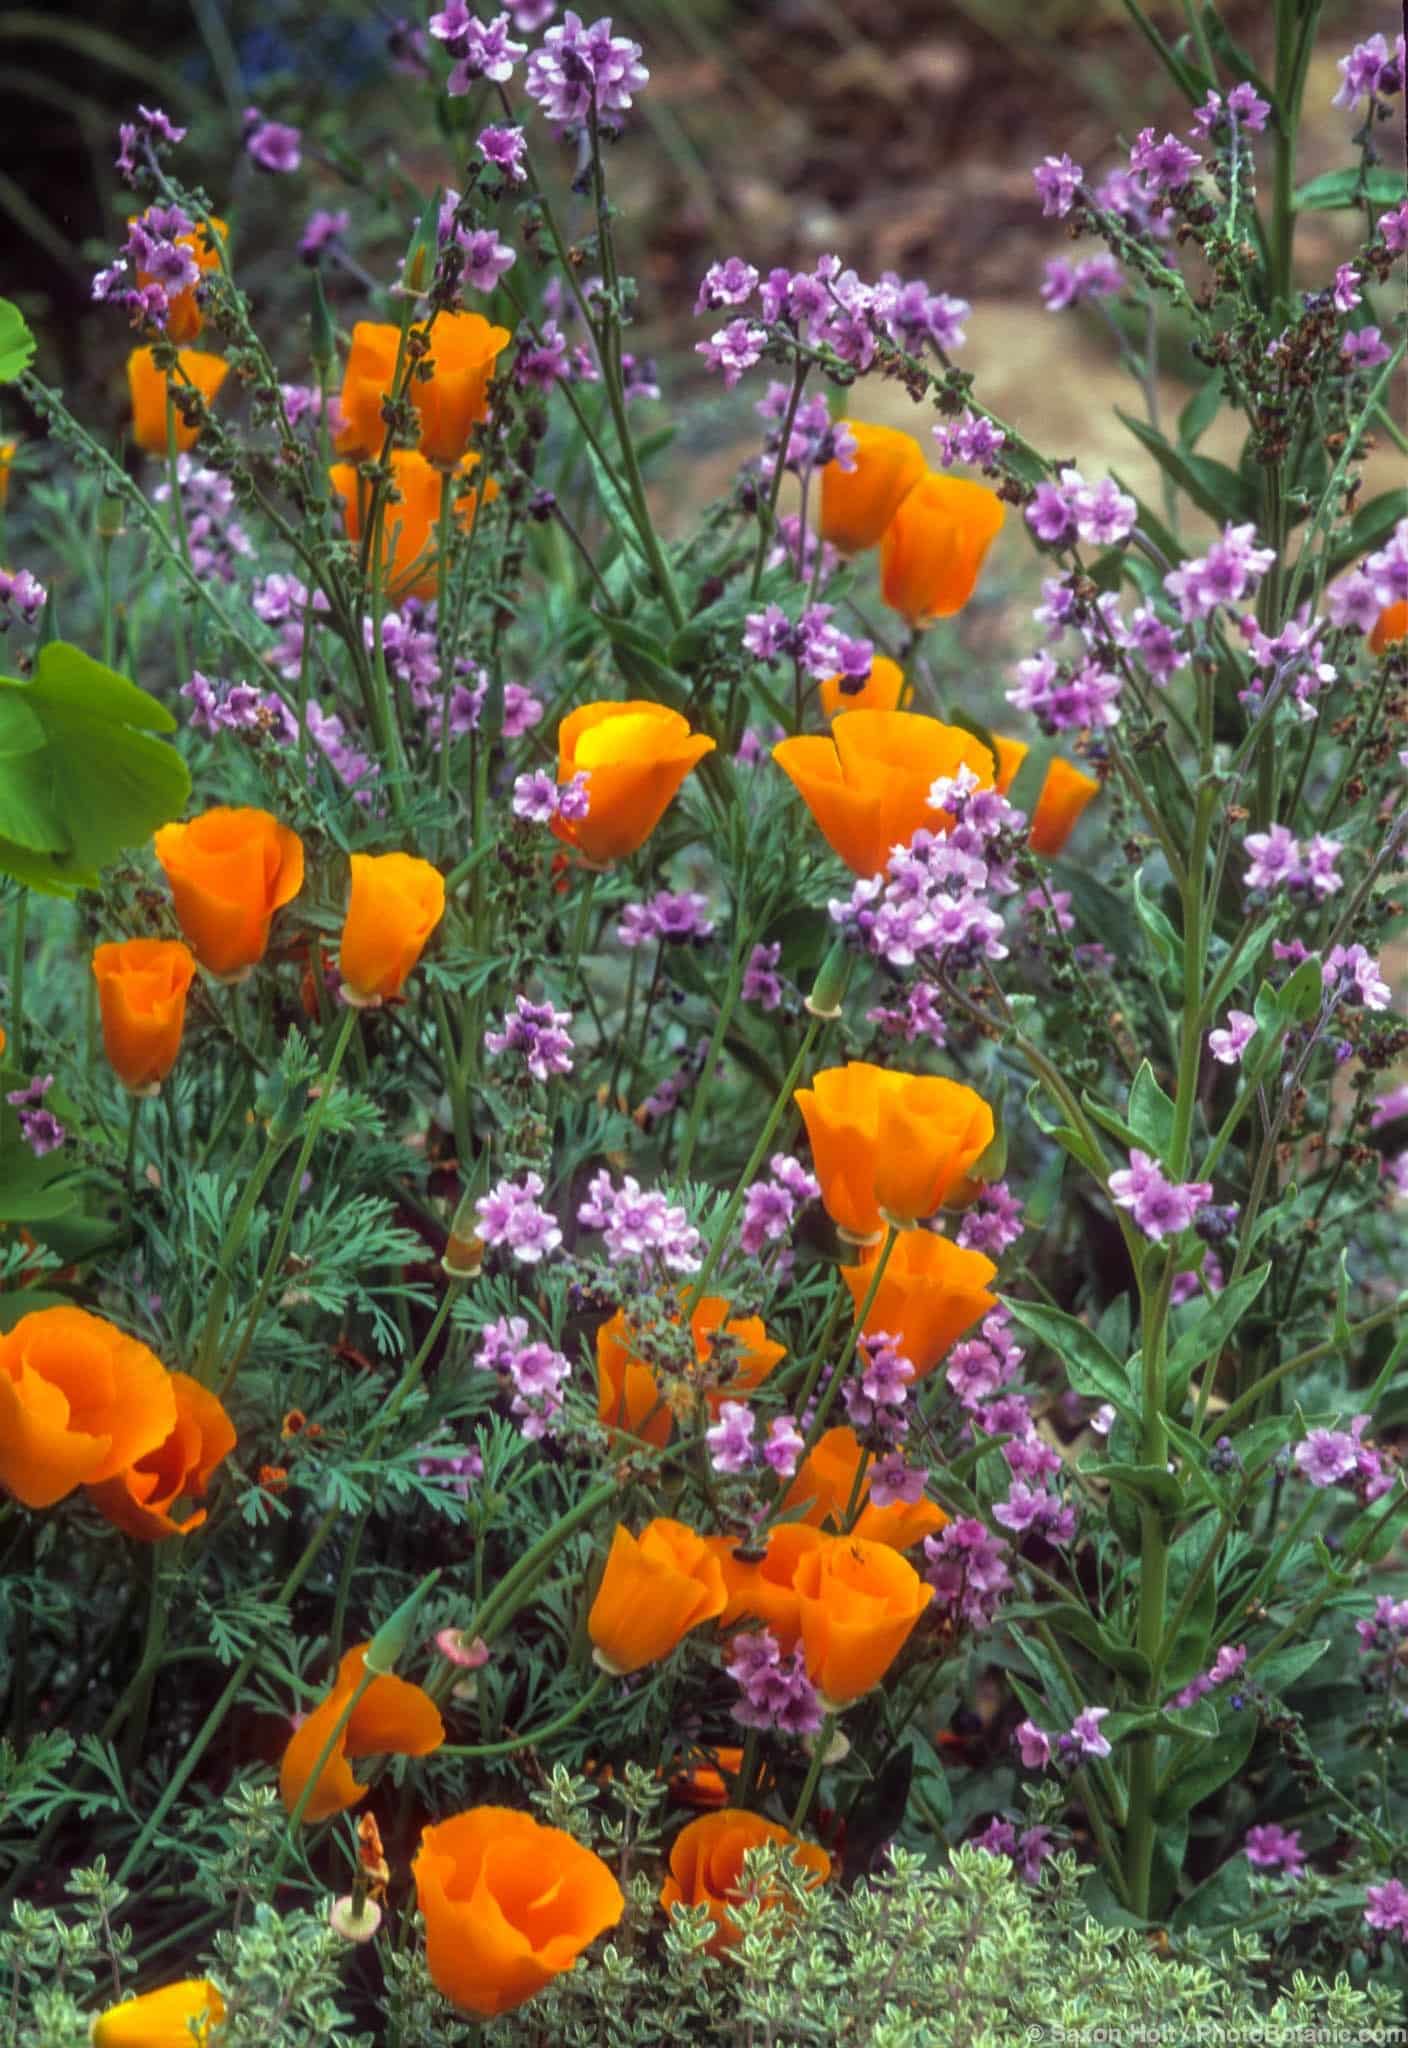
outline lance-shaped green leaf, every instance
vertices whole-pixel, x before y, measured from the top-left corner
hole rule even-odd
[[[0,383],[15,382],[28,367],[36,351],[36,341],[18,308],[9,300],[0,298]]]

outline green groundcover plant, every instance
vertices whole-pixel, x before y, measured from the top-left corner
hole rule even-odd
[[[1302,183],[1296,145],[1321,8],[1279,0],[1265,75],[1205,5],[1176,42],[1130,5],[1176,110],[1090,170],[1054,154],[1034,168],[1034,207],[1080,247],[1047,263],[1044,302],[1113,321],[1133,380],[1126,423],[1158,502],[996,418],[964,353],[965,302],[925,281],[722,252],[698,284],[701,373],[754,398],[758,444],[720,500],[692,510],[665,381],[642,352],[612,157],[649,89],[648,50],[541,0],[482,16],[452,0],[396,46],[395,92],[443,157],[433,189],[251,108],[241,170],[277,190],[301,310],[241,288],[241,209],[192,182],[184,129],[143,105],[119,136],[127,217],[93,294],[133,330],[130,446],[114,453],[48,381],[21,316],[0,307],[0,371],[34,422],[6,451],[0,819],[8,978],[0,1066],[1,2031],[36,2048],[254,2042],[966,2041],[1156,2037],[1389,2038],[1408,1983],[1408,1507],[1396,1444],[1408,1414],[1408,1088],[1399,997],[1408,835],[1408,497],[1362,488],[1372,448],[1402,451],[1404,42],[1378,33],[1340,57],[1345,166]],[[1338,215],[1345,260],[1307,279],[1295,239],[1305,214]],[[347,191],[288,227],[316,159]],[[913,433],[867,418],[882,381],[913,400]],[[1175,419],[1159,371],[1174,346],[1198,377]]]

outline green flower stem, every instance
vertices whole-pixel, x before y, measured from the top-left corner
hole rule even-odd
[[[234,1268],[244,1244],[258,1200],[277,1162],[291,1142],[291,1136],[279,1130],[275,1119],[270,1126],[262,1154],[245,1184],[218,1255],[216,1278],[212,1287],[193,1367],[194,1376],[206,1384],[219,1344],[224,1314],[233,1282]]]
[[[838,1717],[833,1711],[827,1715],[820,1729],[812,1739],[813,1746],[808,1769],[789,1823],[789,1832],[797,1837],[807,1816],[823,1770]]]
[[[1132,1736],[1128,1778],[1129,1814],[1126,1836],[1126,1878],[1132,1909],[1146,1919],[1149,1911],[1156,1832],[1154,1814],[1157,1795],[1156,1738],[1150,1730]],[[1174,1261],[1166,1256],[1150,1304],[1142,1283],[1144,1344],[1141,1463],[1162,1472],[1167,1462],[1167,1432],[1165,1420],[1165,1347]],[[1163,1655],[1168,1569],[1168,1545],[1162,1510],[1152,1501],[1139,1509],[1141,1530],[1137,1646],[1151,1666],[1149,1704],[1158,1704],[1157,1672]]]
[[[321,1078],[321,1091],[310,1110],[260,1284],[222,1378],[218,1391],[223,1399],[246,1354],[282,1264],[300,1196],[302,1180],[320,1132],[324,1115],[357,1022],[358,1009],[347,1005],[327,1068]]]
[[[445,1745],[436,1753],[444,1757],[465,1758],[481,1758],[508,1755],[556,1735],[572,1725],[591,1709],[601,1697],[610,1682],[608,1674],[600,1674],[574,1704],[557,1717],[540,1727],[503,1740],[477,1745]]]
[[[873,1306],[899,1234],[897,1227],[887,1223],[885,1239],[879,1251],[866,1293],[855,1316],[853,1325],[834,1370],[826,1392],[818,1403],[798,1461],[799,1468],[804,1464],[820,1437],[855,1353],[867,1318]],[[780,1509],[783,1496],[791,1482],[780,1474],[772,1508],[768,1520],[772,1520]],[[801,1413],[804,1404],[798,1402],[796,1412]],[[823,1360],[819,1353],[816,1363],[819,1367]]]
[[[124,1172],[124,1182],[129,1203],[134,1199],[136,1190],[136,1164],[138,1129],[143,1099],[140,1094],[133,1094],[130,1100]]]
[[[681,1141],[677,1169],[678,1176],[682,1181],[688,1177],[700,1126],[719,1054],[738,1002],[747,962],[751,949],[752,932],[749,931],[743,943],[737,948],[704,1061],[693,1088],[689,1114]]]
[[[1257,1404],[1268,1391],[1287,1377],[1305,1370],[1344,1348],[1340,1339],[1331,1337],[1282,1362],[1237,1396],[1214,1421],[1219,1434],[1225,1434],[1232,1425]],[[1408,1294],[1350,1327],[1347,1335],[1351,1343],[1408,1312]]]
[[[780,431],[779,449],[770,486],[765,513],[759,518],[759,531],[750,581],[750,598],[756,597],[761,582],[769,542],[776,528],[777,510],[785,467],[785,457],[809,368],[805,359],[798,357],[795,367],[793,381]],[[818,563],[825,551],[818,547]]]
[[[15,901],[10,960],[10,1021],[9,1044],[11,1061],[16,1067],[24,1064],[24,997],[29,891],[21,884]]]
[[[488,1643],[506,1625],[563,1544],[601,1509],[621,1497],[621,1483],[615,1474],[592,1489],[570,1509],[504,1574],[465,1632]]]
[[[720,1219],[703,1265],[683,1310],[683,1320],[687,1324],[704,1295],[725,1251],[748,1187],[772,1144],[777,1128],[798,1084],[825,1020],[812,1016],[797,1052]]]
[[[596,867],[586,867],[570,938],[566,975],[569,990],[576,983],[587,939],[591,910],[599,872]]]

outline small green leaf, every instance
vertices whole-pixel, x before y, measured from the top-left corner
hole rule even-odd
[[[37,348],[35,338],[17,307],[7,299],[0,298],[0,383],[16,382],[30,365]]]
[[[1090,1477],[1099,1479],[1131,1495],[1142,1504],[1154,1506],[1163,1514],[1179,1514],[1184,1506],[1184,1492],[1178,1478],[1164,1467],[1115,1463],[1081,1467]]]
[[[1404,181],[1400,173],[1387,166],[1371,167],[1361,173],[1361,168],[1356,165],[1323,174],[1299,189],[1294,196],[1293,205],[1299,211],[1354,210],[1361,206],[1366,196],[1377,207],[1394,207],[1404,198]]]
[[[1181,451],[1145,422],[1117,407],[1116,415],[1199,509],[1218,522],[1256,517],[1256,506],[1249,501],[1248,488],[1239,473],[1218,461]]]
[[[1136,872],[1133,879],[1133,896],[1136,913],[1148,939],[1155,958],[1165,972],[1181,981],[1183,973],[1183,941],[1165,913],[1145,891],[1141,872]]]
[[[1206,380],[1180,411],[1177,427],[1179,445],[1186,451],[1191,451],[1218,414],[1223,404],[1223,375],[1219,370]]]
[[[1160,1161],[1167,1158],[1174,1131],[1175,1105],[1157,1081],[1149,1062],[1146,1058],[1139,1066],[1129,1091],[1128,1120],[1141,1145]]]
[[[1252,1708],[1221,1716],[1218,1735],[1200,1744],[1182,1764],[1175,1765],[1159,1790],[1156,1813],[1160,1825],[1173,1822],[1227,1783],[1243,1766],[1257,1734],[1258,1715]]]
[[[1206,1360],[1216,1356],[1263,1288],[1271,1270],[1269,1261],[1235,1282],[1202,1308],[1192,1326],[1181,1334],[1170,1350],[1167,1361],[1167,1395],[1169,1409],[1176,1411],[1181,1404],[1192,1373]]]
[[[1127,1416],[1137,1421],[1140,1410],[1124,1367],[1092,1331],[1067,1313],[1044,1304],[1003,1297],[1011,1315],[1059,1357],[1074,1389],[1087,1398],[1110,1403]]]

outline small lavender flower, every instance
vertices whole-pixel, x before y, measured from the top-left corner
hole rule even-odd
[[[1341,355],[1352,370],[1371,370],[1388,361],[1392,352],[1377,326],[1371,325],[1345,333],[1341,345]]]
[[[26,568],[13,572],[0,570],[0,631],[5,631],[16,618],[26,626],[32,626],[42,614],[47,600],[47,589]]]
[[[599,124],[612,131],[620,129],[622,115],[632,107],[634,96],[649,83],[649,72],[641,62],[641,46],[627,38],[612,35],[610,18],[603,18],[587,28],[570,8],[561,25],[548,29],[541,46],[530,56],[525,75],[525,90],[550,121],[567,130],[585,125],[594,107]]]
[[[1381,1011],[1389,1008],[1393,993],[1383,974],[1379,961],[1360,943],[1349,947],[1337,946],[1332,949],[1322,966],[1322,983],[1340,1000],[1359,1004],[1370,1010]]]
[[[346,210],[330,211],[319,209],[310,216],[299,238],[298,252],[305,262],[312,263],[329,247],[346,236],[350,223],[350,215]]]
[[[1215,1061],[1226,1065],[1239,1065],[1243,1053],[1255,1035],[1257,1027],[1254,1015],[1234,1008],[1228,1014],[1225,1027],[1215,1028],[1208,1033],[1208,1048]]]
[[[489,126],[480,131],[476,146],[487,162],[502,172],[510,183],[526,182],[526,133],[521,127],[503,126]]]
[[[724,1668],[740,1687],[742,1696],[733,1709],[733,1718],[745,1727],[776,1730],[795,1735],[816,1734],[825,1719],[818,1695],[807,1675],[800,1643],[784,1658],[776,1640],[767,1629],[756,1633],[735,1635]]]
[[[1053,1751],[1050,1737],[1028,1717],[1015,1729],[1015,1739],[1019,1748],[1023,1765],[1028,1769],[1043,1770],[1050,1763]]]
[[[1141,130],[1128,158],[1130,174],[1142,180],[1146,193],[1161,194],[1182,188],[1201,166],[1201,157],[1172,134],[1166,133],[1161,142],[1155,142],[1153,127]]]
[[[1376,33],[1365,41],[1354,46],[1348,55],[1337,61],[1342,81],[1332,101],[1334,106],[1352,108],[1362,99],[1387,98],[1402,90],[1405,73],[1404,36],[1400,34],[1391,50],[1383,33]]]
[[[1094,1706],[1084,1708],[1074,1719],[1068,1736],[1062,1738],[1063,1744],[1070,1743],[1081,1756],[1099,1759],[1107,1758],[1112,1752],[1112,1746],[1107,1738],[1101,1733],[1099,1723],[1108,1716],[1109,1709]]]
[[[1228,523],[1205,557],[1189,561],[1164,577],[1164,585],[1185,620],[1193,622],[1210,616],[1219,606],[1244,602],[1275,561],[1275,550],[1257,546],[1254,525]]]
[[[44,1098],[53,1084],[53,1074],[35,1077],[26,1087],[6,1093],[6,1101],[18,1110],[21,1137],[36,1158],[41,1158],[60,1148],[66,1140],[66,1129],[52,1111],[42,1106]]]
[[[1168,1181],[1158,1163],[1137,1147],[1130,1152],[1130,1168],[1112,1173],[1109,1182],[1111,1196],[1116,1205],[1131,1211],[1138,1227],[1155,1243],[1180,1234],[1192,1224],[1199,1210],[1211,1200],[1213,1189],[1210,1183],[1191,1182],[1179,1184]]]
[[[1380,1932],[1396,1932],[1403,1941],[1408,1942],[1408,1888],[1399,1880],[1391,1879],[1380,1885],[1366,1888],[1364,1918],[1366,1925]]]
[[[578,1208],[578,1221],[603,1233],[608,1256],[614,1262],[659,1260],[667,1270],[684,1275],[699,1271],[701,1239],[682,1206],[670,1205],[661,1191],[643,1191],[633,1177],[624,1175],[618,1191],[610,1174],[602,1169],[589,1184],[587,1197]]]
[[[739,317],[717,330],[707,340],[696,343],[694,351],[704,356],[708,369],[721,373],[725,388],[730,389],[737,385],[744,373],[760,361],[768,339],[767,330]]]
[[[754,945],[745,969],[740,994],[743,1002],[757,1005],[766,1012],[775,1011],[782,1003],[784,992],[782,981],[775,971],[780,958],[781,942]]]
[[[486,1246],[504,1245],[519,1264],[536,1264],[562,1244],[562,1232],[553,1215],[540,1207],[536,1199],[544,1190],[542,1176],[528,1171],[519,1182],[504,1179],[476,1202],[478,1234]]]
[[[536,1003],[520,993],[515,998],[514,1010],[504,1016],[499,1029],[486,1031],[483,1041],[487,1050],[496,1055],[510,1053],[520,1056],[527,1071],[536,1081],[545,1082],[553,1075],[572,1072],[573,1041],[570,1035],[572,1017],[569,1011],[557,1012],[550,1003]]]
[[[704,1432],[711,1462],[717,1471],[733,1475],[749,1470],[755,1463],[752,1411],[746,1403],[725,1400],[720,1404],[719,1419]]]
[[[960,1517],[934,1536],[925,1538],[924,1547],[927,1568],[922,1576],[934,1588],[939,1608],[977,1632],[991,1627],[1005,1594],[1011,1589],[1012,1580],[1006,1564],[1007,1544],[990,1533],[982,1522],[970,1517]]]
[[[1125,289],[1126,281],[1123,271],[1113,256],[1104,253],[1072,264],[1060,258],[1046,260],[1040,295],[1048,311],[1057,312],[1075,306],[1117,296]]]
[[[1323,1429],[1311,1430],[1293,1452],[1293,1462],[1296,1468],[1312,1485],[1322,1488],[1336,1484],[1356,1471],[1358,1466],[1359,1448],[1356,1439],[1348,1433]]]
[[[781,1477],[793,1477],[805,1447],[805,1440],[790,1416],[785,1414],[774,1417],[770,1424],[761,1455],[764,1463]]]
[[[246,153],[257,167],[271,174],[279,175],[292,173],[300,167],[302,137],[299,129],[290,125],[267,120],[258,109],[250,107],[244,113]]]
[[[1298,1875],[1305,1861],[1298,1830],[1286,1831],[1274,1822],[1251,1827],[1244,1838],[1243,1849],[1248,1861],[1258,1868]]]
[[[1032,170],[1033,181],[1042,203],[1043,216],[1064,218],[1071,210],[1078,189],[1084,178],[1083,168],[1064,153],[1058,157],[1049,155]]]
[[[1004,1180],[986,1184],[971,1207],[964,1212],[957,1234],[957,1243],[961,1248],[975,1250],[996,1261],[1021,1236],[1023,1227],[1023,1202],[1013,1194]]]

